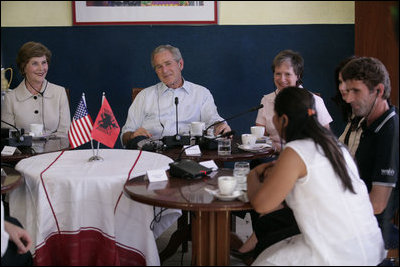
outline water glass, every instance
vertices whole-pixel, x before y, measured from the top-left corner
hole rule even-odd
[[[183,124],[179,126],[179,134],[183,136],[190,136],[191,125],[189,124]]]
[[[214,126],[210,126],[212,127],[208,128],[206,135],[207,133],[207,136],[212,137],[214,137]]]
[[[219,139],[218,140],[218,155],[221,156],[231,155],[231,139],[227,138],[221,138]]]
[[[233,174],[234,176],[237,180],[237,189],[240,190],[247,190],[247,175],[248,175],[250,171],[250,167],[249,162],[236,162],[234,165],[234,169]]]

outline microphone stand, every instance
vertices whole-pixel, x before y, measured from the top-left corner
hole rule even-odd
[[[212,124],[205,129],[203,133],[206,133],[209,128],[211,128],[211,127],[223,122],[228,121],[235,118],[243,115],[247,113],[255,111],[261,108],[265,105],[261,104],[259,106],[253,107],[248,110],[235,115],[229,118],[225,119],[221,121],[216,122]]]
[[[179,98],[177,97],[175,97],[176,113],[176,136],[175,138],[178,142],[180,139],[180,137],[178,133],[178,108]]]
[[[89,162],[96,161],[103,161],[104,159],[100,156],[98,155],[99,151],[99,147],[100,143],[98,140],[97,143],[98,141],[97,146],[97,151],[95,156],[95,154],[93,144],[93,140],[91,137],[91,143],[93,156],[91,156],[88,160]],[[105,92],[103,92],[102,95],[102,99],[101,106],[102,106],[105,96]],[[86,106],[86,103],[85,104]]]
[[[190,143],[190,137],[184,136],[179,135],[178,130],[178,105],[179,101],[178,97],[175,97],[176,113],[176,134],[173,136],[164,136],[162,139],[163,143],[165,144],[167,148],[183,146],[184,145],[189,145]]]

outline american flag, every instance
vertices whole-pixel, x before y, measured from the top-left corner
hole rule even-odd
[[[84,99],[83,100],[83,96],[80,101],[77,109],[73,118],[68,134],[69,141],[72,148],[75,148],[88,142],[91,140],[91,134],[93,126],[93,123],[91,118],[86,107]]]

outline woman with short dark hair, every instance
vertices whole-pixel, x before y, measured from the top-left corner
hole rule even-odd
[[[52,54],[50,50],[42,44],[37,42],[27,42],[19,50],[16,61],[20,72],[24,78],[22,82],[14,89],[5,94],[1,112],[1,119],[6,122],[15,126],[20,129],[22,128],[29,132],[30,124],[43,124],[44,128],[44,134],[55,134],[59,136],[67,137],[71,121],[69,102],[66,93],[65,88],[51,83],[46,79]],[[2,123],[2,127],[11,127],[9,126]]]

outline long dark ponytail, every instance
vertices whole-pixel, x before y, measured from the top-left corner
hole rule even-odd
[[[300,139],[311,138],[317,144],[321,146],[326,156],[332,165],[334,170],[340,178],[345,189],[349,189],[351,192],[355,193],[350,177],[347,171],[347,166],[342,151],[339,146],[339,143],[331,131],[324,127],[318,122],[315,109],[315,101],[313,95],[307,90],[303,88],[293,87],[287,87],[279,92],[275,100],[275,111],[278,116],[287,115],[290,121],[284,130],[285,132],[284,139],[288,142]]]

